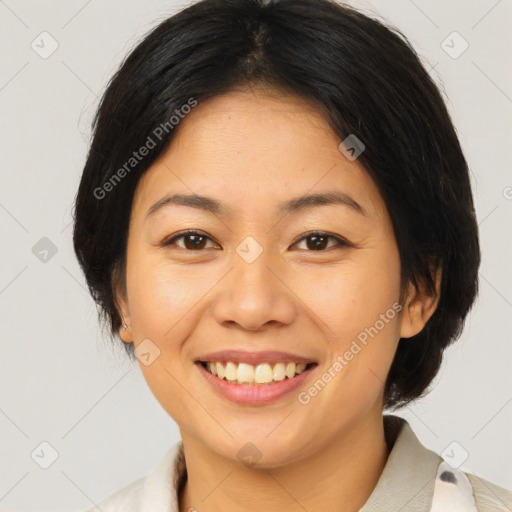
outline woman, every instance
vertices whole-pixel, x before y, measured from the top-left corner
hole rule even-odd
[[[458,338],[476,295],[480,250],[467,164],[441,95],[404,36],[347,7],[328,0],[202,0],[164,21],[133,50],[109,84],[96,115],[94,136],[76,199],[74,247],[92,294],[114,335],[119,335],[131,358],[136,359],[152,392],[179,427],[182,440],[168,451],[153,472],[100,503],[100,510],[201,511],[308,510],[371,511],[508,510],[512,505],[510,492],[458,469],[421,445],[406,421],[382,410],[399,408],[424,395],[439,369],[444,349]]]

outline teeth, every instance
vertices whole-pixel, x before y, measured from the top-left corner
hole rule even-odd
[[[291,362],[292,363],[287,363],[285,371],[287,377],[289,378],[293,378],[295,374],[296,367],[295,363]]]
[[[273,380],[277,381],[281,381],[285,379],[286,375],[285,371],[285,367],[284,363],[278,363],[274,366],[273,371]]]
[[[239,363],[238,368],[237,375],[237,379],[238,383],[254,383],[254,366],[244,363]]]
[[[273,378],[273,372],[271,367],[269,363],[265,363],[257,366],[255,372],[255,377],[254,379],[256,383],[268,383],[272,382]]]
[[[296,365],[296,369],[295,370],[297,374],[304,372],[307,366],[307,364],[305,363],[300,363]]]
[[[225,372],[225,379],[229,381],[233,381],[237,380],[237,366],[232,362],[228,362],[226,363]]]
[[[210,373],[230,382],[240,384],[267,384],[284,380],[286,378],[290,379],[299,374],[303,373],[307,367],[307,363],[299,363],[291,362],[286,364],[281,362],[272,365],[268,363],[263,363],[255,366],[245,363],[240,363],[228,362],[224,363],[220,362],[206,362],[206,368]]]

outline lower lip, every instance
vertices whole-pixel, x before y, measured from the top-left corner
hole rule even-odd
[[[287,378],[281,381],[270,384],[257,385],[239,384],[231,383],[212,374],[201,365],[198,361],[196,365],[203,376],[213,387],[213,388],[223,396],[236,403],[244,405],[264,405],[275,401],[287,394],[297,389],[309,376],[317,365],[312,366],[300,374],[291,379]]]

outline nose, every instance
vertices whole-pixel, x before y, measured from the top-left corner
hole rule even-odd
[[[279,263],[276,258],[269,258],[264,251],[256,260],[249,263],[237,254],[234,255],[233,268],[218,286],[218,294],[213,304],[213,315],[220,324],[236,324],[242,328],[251,331],[256,331],[264,329],[271,325],[279,326],[291,324],[294,320],[297,313],[297,307],[293,292],[286,280],[284,262]]]

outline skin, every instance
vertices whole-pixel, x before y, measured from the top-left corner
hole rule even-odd
[[[180,428],[189,478],[179,498],[181,512],[193,507],[202,512],[223,510],[310,511],[356,511],[366,502],[381,474],[390,451],[385,441],[382,416],[384,383],[399,341],[419,333],[437,306],[437,298],[400,282],[400,260],[391,221],[378,189],[358,160],[350,162],[337,148],[341,141],[313,106],[302,99],[261,90],[237,90],[199,104],[181,121],[171,145],[139,182],[132,206],[127,250],[126,288],[118,287],[118,306],[128,329],[119,333],[123,340],[138,345],[148,337],[161,352],[151,365],[138,364],[153,394]],[[269,405],[241,406],[219,395],[205,380],[194,363],[200,355],[221,349],[270,350],[288,351],[315,359],[319,365],[299,389]],[[352,340],[402,299],[403,308],[306,406],[298,402],[297,393],[308,389],[350,346]],[[302,194],[334,190],[346,192],[365,209],[365,216],[345,205],[326,205],[280,216],[275,205]],[[215,198],[234,211],[225,217],[182,205],[169,205],[145,220],[146,210],[168,193],[199,194]],[[254,238],[264,251],[249,265],[235,250],[248,235]],[[349,241],[353,246],[337,246],[337,239],[326,239],[320,250],[303,234],[310,231],[326,231]],[[242,464],[236,453],[249,441],[261,451],[261,459],[251,467]],[[206,237],[198,250],[187,236],[165,247],[164,242],[185,229],[199,229]]]

